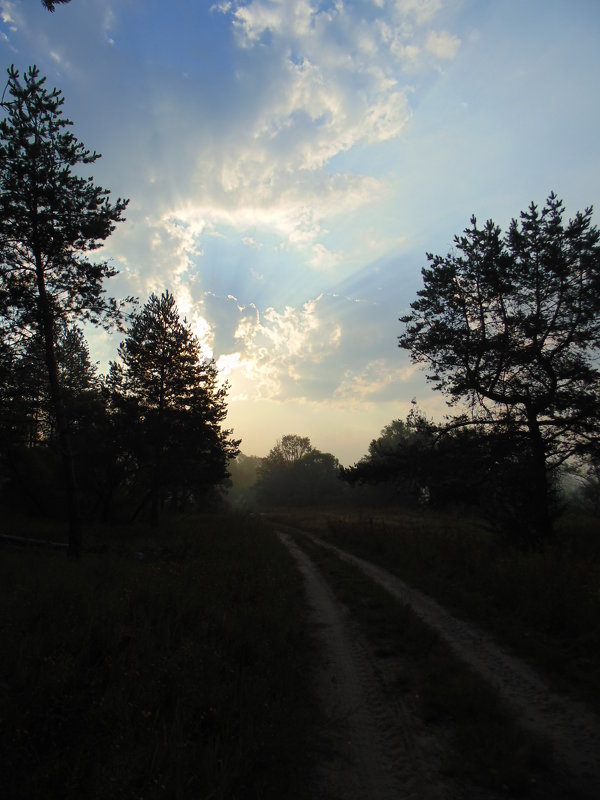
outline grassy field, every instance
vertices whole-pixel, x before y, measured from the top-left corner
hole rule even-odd
[[[253,518],[195,517],[164,528],[159,534],[137,531],[96,532],[96,542],[108,543],[108,552],[85,555],[79,563],[69,562],[61,552],[2,549],[0,563],[0,625],[3,656],[0,665],[0,738],[3,798],[85,799],[218,798],[301,798],[309,749],[319,722],[311,696],[310,675],[314,649],[307,626],[301,578],[279,542]]]
[[[557,688],[573,690],[600,712],[600,522],[596,520],[563,519],[557,543],[541,553],[524,553],[514,549],[475,521],[420,510],[414,512],[345,514],[333,513],[319,515],[301,512],[286,516],[287,523],[312,531],[343,548],[379,564],[437,599],[448,608],[490,630],[549,675]]]
[[[142,527],[94,531],[87,542],[106,551],[87,553],[78,564],[68,561],[63,553],[43,549],[19,550],[4,546],[0,555],[0,632],[3,654],[0,664],[0,759],[4,765],[1,789],[2,800],[114,798],[118,800],[191,799],[213,800],[308,799],[308,777],[321,722],[312,694],[311,674],[315,656],[301,579],[291,559],[259,516],[191,516],[151,533]],[[285,519],[382,565],[438,598],[446,606],[482,623],[551,673],[556,683],[577,687],[583,696],[600,707],[600,563],[595,526],[566,528],[560,544],[539,555],[518,553],[474,523],[424,512],[379,516],[306,513]],[[365,578],[323,551],[312,553],[361,621],[377,652],[404,652],[412,666],[398,678],[398,691],[418,693],[427,723],[452,727],[457,755],[445,765],[447,771],[485,785],[535,797],[560,797],[560,784],[531,783],[532,774],[548,772],[548,752],[518,731],[493,694],[474,676],[459,668],[437,638],[408,617],[403,623],[401,640],[394,639],[400,608]],[[59,531],[35,528],[35,538],[60,539]],[[29,522],[21,521],[10,532],[34,534]]]

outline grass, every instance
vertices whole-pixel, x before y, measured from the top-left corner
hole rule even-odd
[[[546,673],[559,689],[573,691],[600,712],[600,525],[597,521],[563,520],[557,544],[540,553],[524,553],[516,550],[474,521],[423,511],[381,515],[328,515],[319,517],[307,515],[294,518],[291,523],[315,532],[343,548],[379,564],[437,599],[448,608],[494,632],[499,638]]]
[[[307,755],[318,721],[309,697],[313,642],[308,631],[301,580],[289,556],[273,535],[250,518],[190,518],[152,537],[139,530],[128,539],[112,539],[107,553],[88,554],[78,563],[69,562],[62,553],[4,550],[0,566],[0,621],[3,655],[0,665],[0,752],[3,765],[2,797],[52,800],[186,798],[301,798]]]
[[[441,771],[455,778],[462,786],[462,797],[479,796],[477,786],[496,791],[510,797],[520,796],[543,800],[561,800],[565,797],[578,798],[578,794],[569,787],[554,769],[549,745],[521,728],[494,690],[482,679],[456,659],[447,646],[409,609],[371,581],[357,568],[342,561],[330,552],[313,544],[304,537],[298,537],[298,543],[314,559],[338,595],[359,622],[375,653],[383,657],[398,656],[402,659],[395,690],[402,698],[417,698],[420,715],[429,728],[450,740],[450,750]]]

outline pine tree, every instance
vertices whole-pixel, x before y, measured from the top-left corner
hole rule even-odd
[[[590,450],[599,435],[600,375],[597,352],[600,346],[600,232],[592,223],[591,207],[565,223],[563,202],[552,192],[541,210],[533,203],[510,225],[506,235],[490,220],[480,229],[474,216],[462,236],[455,236],[455,251],[445,256],[427,254],[431,266],[422,270],[424,286],[411,306],[412,312],[401,319],[406,328],[398,343],[411,352],[412,361],[429,366],[428,378],[454,402],[460,401],[469,405],[470,414],[456,420],[456,425],[475,424],[498,430],[513,430],[522,446],[520,455],[529,459],[530,489],[528,503],[533,521],[530,532],[533,546],[552,536],[550,473],[572,457]]]
[[[78,556],[81,546],[81,527],[78,510],[77,485],[56,355],[57,331],[74,318],[108,326],[121,320],[121,309],[114,300],[105,296],[102,282],[117,272],[105,262],[90,261],[88,254],[99,247],[122,218],[128,201],[119,199],[113,204],[109,199],[109,192],[81,175],[82,170],[95,162],[100,155],[86,149],[70,131],[71,121],[62,116],[63,97],[59,89],[48,90],[37,68],[33,65],[22,78],[13,66],[8,71],[8,80],[2,103],[6,116],[0,123],[0,295],[5,315],[22,328],[39,332],[44,344],[44,353],[64,470],[69,520],[69,555]]]
[[[42,0],[42,4],[48,11],[53,12],[55,11],[55,6],[59,4],[66,4],[72,1],[70,0]]]
[[[140,311],[134,314],[127,336],[118,349],[120,362],[111,364],[109,382],[113,391],[113,403],[120,413],[129,417],[129,447],[138,462],[138,473],[144,480],[151,507],[151,520],[156,524],[167,493],[173,507],[181,495],[192,494],[197,500],[206,488],[220,484],[228,475],[226,462],[237,455],[239,442],[231,438],[231,431],[221,428],[227,412],[226,404],[228,385],[218,386],[218,373],[214,359],[202,359],[199,343],[186,320],[181,319],[173,296],[167,291],[159,297],[153,293]]]

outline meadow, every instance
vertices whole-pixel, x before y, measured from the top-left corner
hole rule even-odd
[[[44,550],[2,548],[0,571],[2,659],[0,663],[0,751],[3,765],[2,798],[11,799],[156,798],[300,798],[319,714],[311,699],[311,662],[314,652],[306,618],[301,580],[287,554],[255,517],[193,516],[165,526],[153,534],[142,528],[96,531],[95,544],[106,551],[85,554],[79,562],[68,561],[63,553]]]
[[[87,535],[88,550],[79,561],[69,561],[61,551],[3,545],[0,562],[0,629],[4,654],[0,666],[0,757],[6,765],[1,795],[8,800],[113,798],[127,800],[181,799],[309,798],[312,772],[322,740],[323,720],[314,695],[313,674],[318,655],[300,574],[274,534],[283,520],[381,565],[436,598],[449,609],[485,627],[544,672],[558,689],[566,689],[600,710],[600,552],[597,521],[564,520],[556,543],[539,553],[522,553],[474,520],[425,510],[345,511],[306,510],[274,515],[192,515],[166,520],[158,531],[139,526],[99,528]],[[564,787],[554,777],[551,755],[543,743],[525,735],[491,689],[454,659],[436,635],[352,567],[299,536],[298,543],[307,550],[362,627],[378,658],[400,653],[407,665],[390,694],[390,702],[407,694],[420,697],[419,713],[431,728],[451,736],[453,743],[442,769],[448,776],[490,790],[536,797],[560,797]],[[40,525],[34,538],[60,539],[59,531]],[[30,520],[11,520],[13,532],[33,531]]]

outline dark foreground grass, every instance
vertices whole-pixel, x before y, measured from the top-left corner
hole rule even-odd
[[[557,542],[540,553],[525,553],[517,550],[474,521],[423,511],[381,515],[305,515],[294,520],[299,527],[314,531],[335,544],[380,565],[439,600],[446,607],[494,632],[498,637],[548,675],[558,689],[574,692],[600,712],[600,521],[564,518]]]
[[[580,796],[554,768],[551,749],[548,743],[523,730],[495,691],[482,679],[455,657],[447,646],[412,611],[375,584],[357,568],[342,561],[330,552],[313,544],[305,537],[298,536],[298,543],[316,562],[338,595],[359,622],[375,653],[383,658],[400,657],[395,693],[404,698],[417,698],[417,708],[426,725],[450,744],[441,772],[458,780],[462,798],[480,797],[478,787],[498,792],[499,796],[528,798],[532,800],[575,800]]]
[[[0,664],[0,795],[6,800],[113,798],[221,799],[302,797],[303,755],[314,732],[316,711],[309,701],[312,643],[307,629],[301,581],[289,557],[274,536],[253,519],[193,518],[154,537],[112,541],[108,553],[88,554],[78,563],[69,562],[64,555],[38,551],[0,551],[1,638],[3,655]]]

